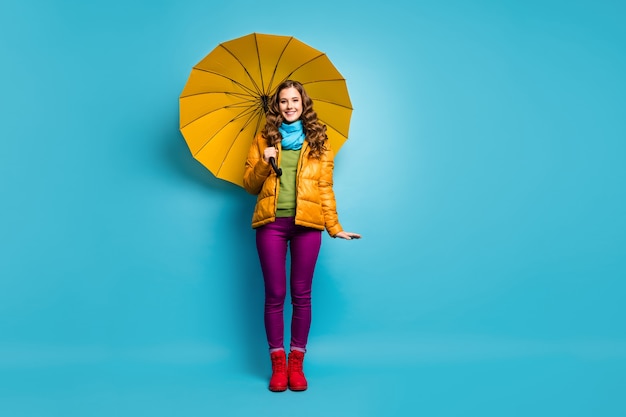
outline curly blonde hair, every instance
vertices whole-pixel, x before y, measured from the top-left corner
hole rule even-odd
[[[315,158],[319,159],[327,149],[326,145],[328,140],[326,133],[326,125],[321,124],[318,120],[317,114],[313,108],[313,102],[306,92],[303,86],[300,82],[292,80],[286,80],[278,86],[275,93],[269,100],[267,108],[266,123],[262,131],[262,135],[267,141],[269,146],[274,146],[281,141],[282,137],[278,129],[284,120],[279,109],[280,92],[285,89],[293,87],[300,93],[302,100],[302,114],[300,118],[302,122],[304,132],[310,148],[309,158]]]

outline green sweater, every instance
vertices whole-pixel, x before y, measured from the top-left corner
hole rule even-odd
[[[281,161],[282,176],[280,177],[279,182],[280,186],[278,196],[276,217],[288,217],[295,216],[296,208],[296,181],[297,165],[301,150],[282,150]]]

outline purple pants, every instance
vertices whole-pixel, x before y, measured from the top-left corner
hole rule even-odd
[[[290,347],[305,350],[311,322],[311,290],[314,271],[321,244],[321,231],[301,226],[296,226],[293,217],[278,217],[275,222],[257,228],[256,235],[256,243],[265,285],[265,306],[264,317],[266,333],[270,349],[284,348],[284,329],[283,312],[286,293],[286,264],[287,248],[289,244],[291,258],[291,270],[290,279],[291,301],[293,308],[291,326],[291,342]]]

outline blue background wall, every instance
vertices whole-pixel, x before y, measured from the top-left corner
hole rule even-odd
[[[497,1],[387,2],[329,1],[266,4],[256,1],[3,1],[0,7],[0,141],[0,414],[9,416],[254,415],[348,416],[411,415],[448,416],[625,415],[626,327],[625,289],[626,214],[626,33],[622,1]],[[350,138],[337,156],[335,178],[340,218],[347,230],[363,233],[363,240],[350,242],[325,237],[314,284],[314,319],[306,365],[311,387],[306,393],[270,394],[266,389],[269,367],[262,323],[262,284],[249,222],[255,199],[237,187],[215,178],[192,158],[178,130],[178,98],[192,67],[219,43],[254,32],[291,35],[326,53],[347,80],[354,108]]]

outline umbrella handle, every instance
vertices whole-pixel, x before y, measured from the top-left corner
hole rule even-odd
[[[280,168],[276,165],[276,161],[274,157],[270,157],[269,160],[270,163],[272,167],[276,173],[277,177],[280,177],[282,174],[282,169]]]

